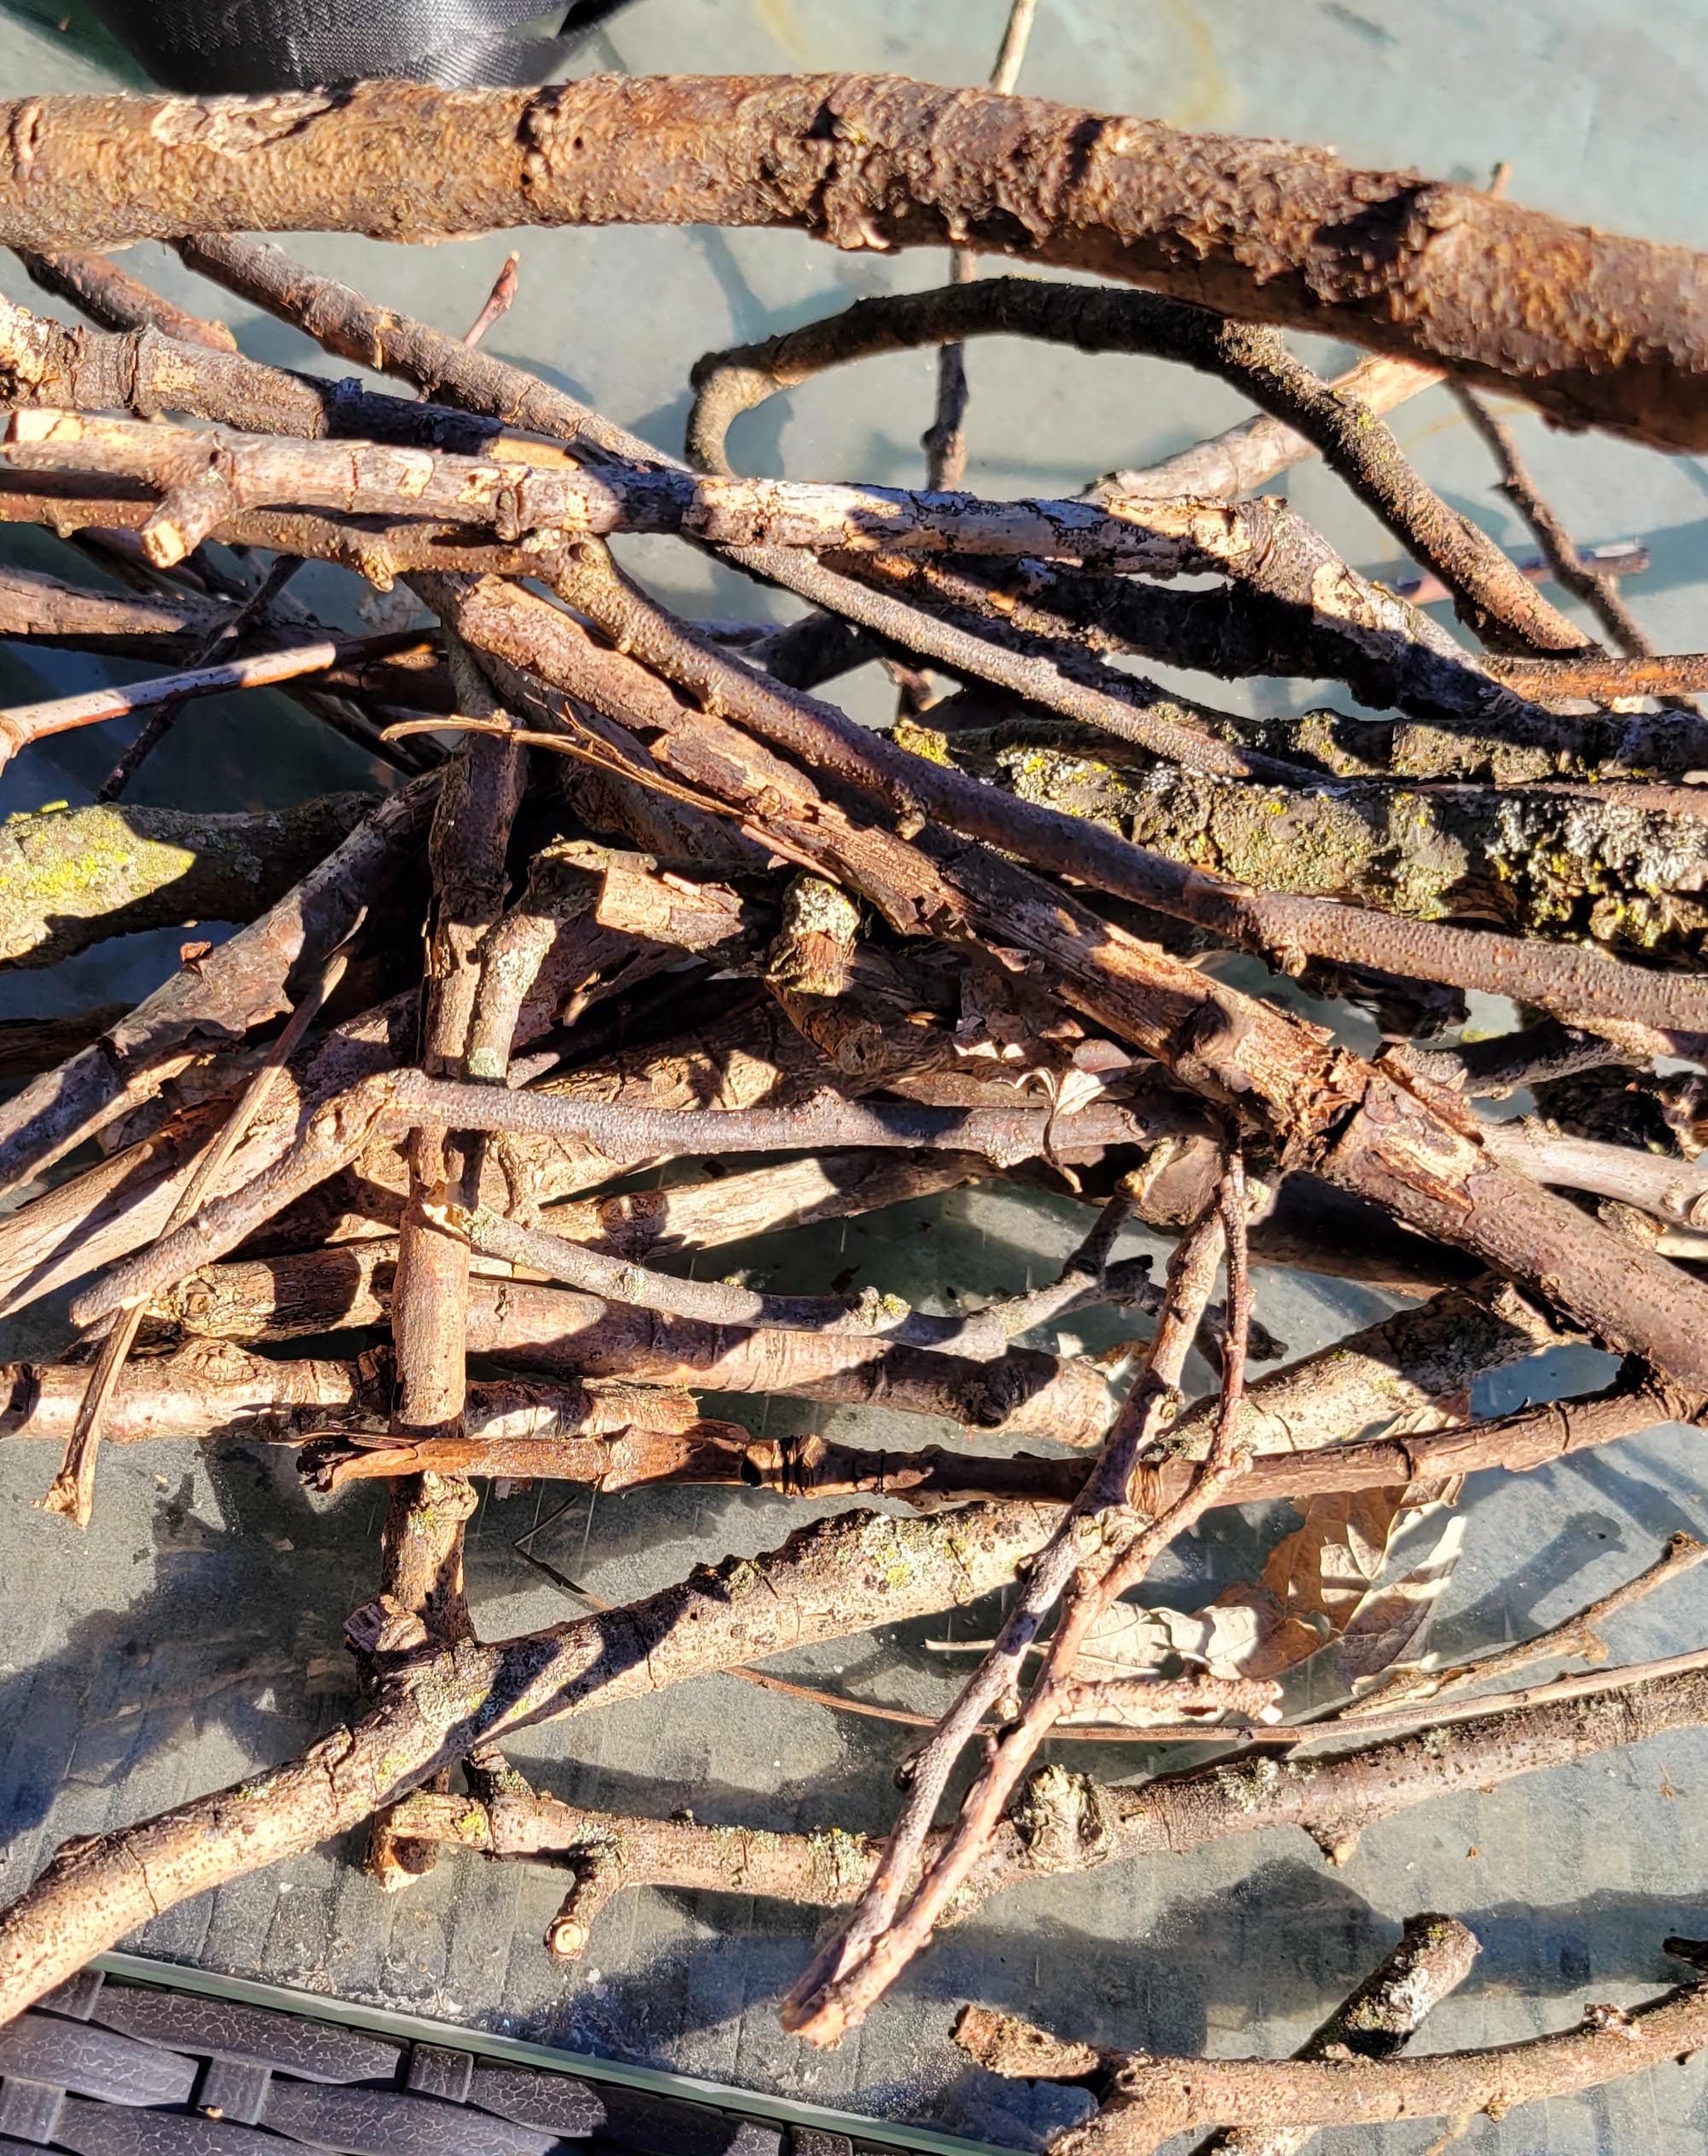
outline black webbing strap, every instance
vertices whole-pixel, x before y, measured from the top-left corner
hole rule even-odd
[[[154,79],[167,88],[204,94],[335,85],[366,79],[402,76],[451,87],[524,85],[545,80],[600,22],[627,3],[627,0],[576,0],[552,35],[521,38],[515,33],[547,11],[541,0],[92,0],[96,13]]]

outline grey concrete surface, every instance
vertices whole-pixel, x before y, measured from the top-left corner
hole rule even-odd
[[[1490,2042],[1569,2024],[1587,2000],[1632,2001],[1676,1978],[1659,1940],[1704,1930],[1708,1739],[1695,1735],[1421,1811],[1379,1831],[1337,1872],[1304,1840],[1275,1834],[1167,1864],[1114,1869],[994,1903],[922,1960],[854,2042],[822,2057],[781,2034],[774,2006],[810,1949],[816,1912],[653,1892],[623,1897],[575,1971],[549,1966],[538,1942],[559,1891],[549,1872],[448,1860],[414,1893],[389,1901],[333,1847],[167,1913],[129,1942],[146,1951],[1026,2145],[1072,2106],[965,2070],[945,2038],[956,2003],[980,1996],[1107,2042],[1236,2053],[1286,2050],[1421,1907],[1461,1913],[1485,1944],[1472,1979],[1430,2022],[1430,2045]],[[354,1705],[338,1628],[373,1576],[376,1499],[310,1503],[284,1460],[179,1444],[109,1452],[87,1538],[34,1509],[50,1468],[33,1450],[0,1448],[0,1894],[9,1900],[60,1839],[126,1821],[292,1753]],[[1451,0],[1404,9],[1374,0],[1043,0],[1022,88],[1193,125],[1332,142],[1349,157],[1474,179],[1506,157],[1520,199],[1671,240],[1700,239],[1708,168],[1701,120],[1706,9],[1688,0],[1518,0],[1499,10]],[[837,255],[788,235],[608,231],[523,235],[521,298],[492,342],[660,442],[679,444],[688,365],[701,350],[811,318],[861,293],[935,282],[937,258]],[[905,1734],[720,1679],[527,1736],[519,1763],[576,1800],[766,1827],[884,1825]],[[1455,1653],[1547,1624],[1647,1564],[1674,1527],[1705,1527],[1700,1438],[1664,1431],[1544,1474],[1468,1486],[1466,1550],[1442,1607],[1441,1643]],[[1167,451],[1239,415],[1222,387],[1150,366],[985,344],[973,353],[972,484],[990,493],[1074,489],[1093,472]],[[763,1498],[687,1492],[567,1505],[548,1491],[484,1503],[471,1533],[471,1585],[483,1631],[498,1636],[560,1618],[575,1604],[517,1553],[516,1538],[608,1600],[667,1583],[698,1557],[768,1547],[789,1523]],[[983,74],[1006,1],[835,6],[821,0],[645,0],[588,60],[635,69],[888,67],[956,82]],[[966,1194],[720,1257],[803,1289],[843,1273],[929,1300],[1045,1278],[1076,1233],[1069,1205]],[[1584,542],[1641,536],[1655,564],[1632,596],[1664,644],[1703,642],[1704,468],[1522,423],[1541,478]],[[733,448],[746,468],[814,477],[913,477],[933,378],[921,356],[825,379],[739,424]],[[360,759],[276,697],[192,706],[135,798],[207,807],[281,801],[362,776]],[[1708,2118],[1701,2065],[1469,2128],[1476,2156],[1698,2149]],[[426,252],[316,237],[299,250],[381,296],[459,329],[511,243],[504,237]],[[787,1673],[890,1704],[941,1704],[953,1668],[924,1643],[991,1629],[988,1608],[786,1660]],[[0,981],[0,1015],[40,1013],[151,986],[176,954],[172,934],[91,952],[62,975]],[[1507,540],[1513,524],[1452,405],[1434,393],[1400,413],[1396,431],[1438,487]],[[1255,1567],[1290,1517],[1221,1514],[1158,1572],[1155,1596],[1193,1606]],[[41,20],[0,15],[0,83],[8,95],[105,82],[108,62]],[[120,738],[104,728],[50,741],[0,779],[0,811],[89,796]],[[1264,1277],[1261,1311],[1301,1352],[1373,1315],[1378,1299],[1341,1283]],[[1708,1579],[1699,1573],[1613,1628],[1621,1660],[1676,1650],[1704,1638]],[[1290,491],[1363,567],[1395,571],[1393,544],[1322,472],[1304,469]],[[730,614],[766,599],[660,542],[631,554],[672,601]],[[126,670],[0,649],[0,693],[12,698],[109,679]],[[915,1443],[919,1425],[772,1403],[769,1425]],[[1326,2135],[1328,2156],[1422,2150],[1434,2128]],[[236,312],[246,349],[319,365],[284,328]],[[207,297],[160,249],[132,260],[180,302]],[[1531,1368],[1485,1389],[1489,1407],[1565,1381]],[[1118,1778],[1155,1765],[1138,1748],[1098,1746],[1090,1763]],[[50,539],[7,534],[4,558],[54,564]],[[349,587],[314,571],[307,592],[350,620]],[[1255,705],[1309,702],[1308,688],[1257,686]],[[858,681],[854,707],[876,716],[880,688]],[[1113,1331],[1086,1319],[1070,1329],[1097,1345]],[[0,290],[30,297],[9,260]]]

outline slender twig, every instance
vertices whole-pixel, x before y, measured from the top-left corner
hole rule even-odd
[[[340,641],[325,641],[188,671],[131,685],[86,692],[0,711],[0,765],[26,747],[50,735],[196,697],[271,685],[378,657],[423,647],[418,632],[407,631]]]
[[[965,425],[968,398],[963,348],[958,340],[943,343],[938,349],[936,404],[933,421],[921,440],[927,459],[927,488],[933,492],[957,487],[964,476],[967,452]],[[1035,15],[1038,0],[1012,0],[1004,32],[989,79],[988,88],[1000,95],[1011,95],[1017,87]],[[977,278],[977,256],[971,249],[957,247],[951,253],[951,278],[956,286],[973,283]],[[691,416],[689,431],[691,442],[694,425]]]
[[[191,656],[187,671],[193,673],[209,665],[223,644],[235,642],[253,622],[263,618],[302,564],[300,557],[287,555],[278,557],[251,594]],[[158,705],[96,792],[96,800],[104,802],[120,797],[138,768],[174,724],[183,707],[182,700],[175,700]]]
[[[1671,1537],[1661,1557],[1642,1573],[1543,1632],[1465,1662],[1442,1667],[1398,1673],[1342,1710],[1339,1720],[1363,1721],[1398,1704],[1436,1699],[1443,1694],[1506,1675],[1542,1660],[1576,1657],[1598,1664],[1606,1661],[1609,1650],[1598,1628],[1612,1616],[1708,1559],[1708,1545],[1682,1532]]]
[[[834,2042],[882,1992],[927,1937],[972,1863],[971,1834],[962,1834],[933,1860],[918,1886],[910,1889],[930,1825],[956,1761],[986,1711],[1017,1694],[1021,1673],[1044,1620],[1066,1591],[1087,1550],[1107,1536],[1118,1551],[1132,1541],[1116,1523],[1137,1466],[1172,1417],[1179,1378],[1225,1245],[1226,1214],[1219,1200],[1176,1248],[1164,1303],[1149,1353],[1089,1478],[1029,1573],[996,1641],[910,1766],[905,1799],[878,1868],[851,1917],[816,1957],[784,2002],[785,2025],[816,2042]]]
[[[194,1217],[267,1099],[284,1068],[342,976],[348,964],[348,946],[361,928],[364,915],[360,912],[342,943],[330,954],[315,981],[297,1003],[288,1021],[173,1206],[162,1233],[169,1234]],[[140,1304],[120,1314],[102,1344],[67,1442],[63,1464],[43,1502],[44,1509],[67,1515],[79,1529],[87,1527],[91,1517],[102,1421],[147,1309]]]

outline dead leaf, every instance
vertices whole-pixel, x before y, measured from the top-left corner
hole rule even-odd
[[[1406,1569],[1367,1593],[1343,1626],[1336,1659],[1337,1673],[1353,1686],[1376,1678],[1397,1663],[1416,1660],[1421,1655],[1438,1600],[1459,1560],[1465,1526],[1465,1516],[1437,1503],[1413,1516],[1413,1528],[1404,1538],[1397,1560]]]

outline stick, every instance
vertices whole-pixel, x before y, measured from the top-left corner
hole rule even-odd
[[[295,969],[317,967],[348,936],[358,914],[382,899],[407,866],[436,793],[437,779],[429,774],[383,802],[324,860],[254,923],[202,959],[197,970],[178,972],[91,1047],[0,1108],[0,1190],[12,1189],[159,1089],[186,1043],[197,1037],[236,1040],[289,1007],[284,989]]]
[[[1708,1984],[1693,1982],[1629,2009],[1595,2006],[1574,2030],[1506,2046],[1414,2059],[1272,2061],[1189,2059],[1137,2054],[1114,2068],[1117,2092],[1090,2123],[1055,2138],[1055,2156],[1086,2156],[1106,2149],[1126,2156],[1146,2156],[1177,2134],[1212,2123],[1267,2130],[1445,2117],[1467,2120],[1485,2110],[1500,2118],[1521,2105],[1592,2088],[1688,2056],[1708,2037]],[[1027,2053],[1047,2053],[1052,2040],[988,2010],[968,2008],[956,2024],[956,2039],[970,2056],[1000,2071],[1027,2071]]]
[[[185,699],[275,684],[418,646],[421,640],[413,631],[334,642],[325,641],[192,670],[122,687],[86,692],[0,711],[0,768],[19,752],[49,736]]]
[[[292,577],[302,565],[301,558],[285,554],[276,559],[253,592],[208,638],[191,656],[190,671],[195,673],[208,665],[224,644],[235,642],[255,618],[264,618]],[[182,708],[182,700],[175,700],[155,706],[149,718],[96,792],[97,801],[106,802],[120,797],[137,770],[175,724]]]
[[[963,1890],[953,1919],[967,1922],[991,1895],[1118,1862],[1187,1854],[1228,1837],[1300,1825],[1325,1850],[1348,1855],[1363,1829],[1447,1795],[1589,1758],[1708,1720],[1708,1678],[1700,1667],[1668,1676],[1600,1679],[1602,1690],[1457,1722],[1447,1743],[1424,1728],[1312,1760],[1297,1769],[1261,1756],[1225,1757],[1135,1785],[1105,1786],[1056,1766],[1038,1771],[998,1831],[990,1857]],[[623,1886],[685,1887],[832,1907],[853,1903],[871,1879],[884,1845],[837,1826],[810,1834],[750,1833],[740,1828],[611,1817],[530,1792],[501,1806],[410,1797],[402,1811],[413,1831],[502,1856],[532,1856],[602,1843],[622,1859],[607,1893],[588,1902],[586,1923]],[[921,1860],[928,1864],[952,1830],[934,1830]]]
[[[20,259],[32,282],[44,290],[71,300],[86,316],[112,331],[149,331],[217,352],[236,353],[237,343],[227,325],[175,308],[114,262],[98,255],[70,251],[38,252],[19,250]]]
[[[1031,1110],[943,1109],[854,1104],[827,1092],[794,1109],[697,1111],[633,1110],[434,1079],[415,1070],[369,1078],[317,1111],[291,1151],[243,1189],[205,1207],[196,1220],[111,1273],[74,1304],[73,1321],[84,1327],[133,1302],[146,1301],[226,1252],[289,1203],[356,1158],[375,1140],[431,1122],[465,1129],[588,1140],[608,1159],[637,1162],[677,1153],[719,1157],[735,1151],[820,1151],[846,1145],[981,1152],[1001,1166],[1060,1148],[1133,1141],[1140,1134],[1124,1110],[1109,1104],[1059,1117]]]
[[[1431,1700],[1468,1685],[1504,1677],[1544,1659],[1578,1657],[1597,1665],[1606,1661],[1609,1651],[1597,1628],[1608,1619],[1708,1559],[1708,1546],[1681,1531],[1670,1538],[1661,1557],[1647,1569],[1546,1632],[1460,1664],[1442,1668],[1398,1672],[1342,1710],[1337,1720],[1360,1720],[1399,1704]]]
[[[815,2042],[830,2042],[861,2017],[845,2002],[869,1981],[875,1982],[874,1996],[886,1986],[889,1958],[904,1966],[914,1948],[913,1920],[917,1910],[922,1938],[956,1882],[933,1893],[941,1873],[934,1859],[917,1888],[909,1892],[934,1814],[962,1749],[990,1710],[1016,1690],[1024,1662],[1046,1616],[1066,1591],[1087,1538],[1095,1540],[1110,1509],[1125,1504],[1134,1468],[1171,1416],[1181,1370],[1212,1287],[1225,1241],[1220,1209],[1208,1211],[1173,1253],[1164,1306],[1144,1366],[1104,1443],[1097,1463],[1036,1561],[996,1640],[908,1769],[906,1795],[877,1868],[848,1923],[839,1929],[793,1986],[783,2007],[784,2026]]]
[[[952,1350],[981,1360],[1003,1354],[1010,1339],[1068,1308],[1079,1307],[1096,1295],[1098,1281],[1079,1279],[1070,1293],[1037,1315],[1003,1310],[941,1316],[915,1311],[898,1298],[872,1292],[861,1298],[792,1297],[758,1292],[727,1282],[678,1280],[627,1261],[609,1257],[543,1230],[523,1226],[486,1210],[441,1204],[429,1209],[429,1217],[482,1253],[532,1268],[586,1294],[717,1326],[754,1327],[858,1339],[881,1339],[920,1347]],[[1122,1278],[1114,1287],[1122,1300],[1135,1285],[1144,1302],[1146,1282]]]
[[[363,916],[359,914],[344,943],[331,952],[317,979],[300,1001],[212,1145],[208,1148],[173,1206],[164,1233],[169,1233],[194,1216],[208,1191],[214,1186],[272,1090],[280,1072],[343,975],[348,963],[347,945],[360,930]],[[120,1315],[104,1340],[84,1395],[61,1468],[42,1503],[44,1510],[66,1515],[81,1530],[90,1524],[102,1421],[146,1311],[140,1304]]]
[[[171,566],[240,512],[290,505],[401,521],[413,514],[491,529],[509,544],[535,530],[600,536],[622,531],[692,535],[716,546],[949,551],[969,554],[1069,556],[1096,565],[1169,576],[1209,566],[1178,518],[1138,508],[1116,518],[1080,501],[991,501],[967,494],[703,476],[671,470],[492,461],[424,449],[180,429],[37,407],[14,414],[0,447],[7,469],[32,472],[69,471],[137,482],[161,496],[141,535],[144,555],[157,566]]]
[[[1029,861],[1207,929],[1224,940],[1287,958],[1303,950],[1335,962],[1505,992],[1565,1017],[1708,1033],[1708,976],[1650,974],[1578,947],[1539,948],[1531,941],[1369,912],[1319,899],[1252,891],[1135,847],[1085,820],[999,793],[951,769],[883,743],[831,706],[757,678],[637,592],[580,560],[559,589],[634,658],[658,669],[771,742],[845,776],[896,808],[920,811],[965,835],[1016,852]],[[627,670],[576,648],[582,687],[595,671],[609,681]],[[453,612],[467,625],[487,588]],[[519,600],[500,602],[494,592],[488,618],[502,605],[514,620]]]
[[[1471,618],[1505,630],[1521,650],[1582,651],[1585,642],[1491,540],[1448,507],[1418,477],[1376,413],[1348,392],[1325,384],[1290,354],[1278,333],[1154,296],[1008,278],[974,283],[958,277],[955,284],[923,293],[863,299],[843,314],[732,352],[707,355],[693,372],[698,398],[688,424],[688,455],[705,470],[728,472],[724,435],[732,416],[824,367],[877,353],[938,345],[945,356],[969,335],[1019,335],[1087,352],[1120,351],[1168,358],[1217,375],[1307,440],[1417,560],[1442,578]],[[1144,519],[1146,495],[1123,495],[1120,513]]]
[[[1094,1620],[1144,1577],[1157,1555],[1244,1473],[1249,1461],[1236,1441],[1252,1298],[1245,1242],[1247,1196],[1242,1157],[1232,1152],[1219,1196],[1214,1236],[1202,1255],[1184,1242],[1171,1268],[1170,1288],[1190,1330],[1202,1304],[1194,1264],[1210,1274],[1226,1251],[1229,1319],[1217,1426],[1207,1457],[1177,1503],[1145,1520],[1133,1511],[1133,1471],[1171,1417],[1185,1352],[1166,1300],[1150,1354],[1085,1490],[1068,1510],[1062,1532],[1032,1566],[1027,1588],[991,1650],[914,1767],[909,1800],[874,1881],[847,1926],[820,1954],[784,2001],[784,2024],[815,2044],[833,2045],[855,2026],[930,1938],[945,1912],[984,1856],[1020,1778],[1058,1719],[1095,1703],[1072,1673]],[[955,1754],[931,1777],[965,1702],[976,1696],[985,1702],[1011,1696],[1008,1722],[962,1802],[956,1825],[905,1900],[892,1882],[916,1857]],[[1040,1671],[1021,1705],[1019,1674],[1038,1626],[1026,1607],[1052,1584],[1063,1605]],[[1245,1705],[1261,1720],[1277,1720],[1276,1686],[1260,1684]],[[1105,1702],[1131,1708],[1134,1696],[1126,1686]],[[1063,1561],[1052,1575],[1051,1559],[1061,1550]],[[926,1781],[917,1810],[914,1790]],[[1119,1453],[1123,1436],[1133,1449]]]
[[[1400,1941],[1292,2056],[1300,2060],[1348,2057],[1381,2059],[1398,2055],[1436,2005],[1464,1981],[1481,1948],[1474,1934],[1454,1917],[1423,1913],[1407,1919]],[[1255,2125],[1209,2136],[1191,2156],[1297,2156],[1313,2137],[1309,2130]]]
[[[335,1731],[297,1759],[129,1829],[66,1844],[33,1885],[0,1916],[0,2020],[7,2019],[144,1919],[196,1893],[342,1833],[474,1749],[532,1723],[655,1692],[711,1670],[945,1607],[1007,1583],[1021,1559],[1046,1538],[1049,1515],[1025,1507],[957,1514],[952,1532],[945,1523],[844,1515],[805,1529],[774,1553],[697,1569],[691,1579],[627,1607],[495,1645],[428,1648],[421,1621],[373,1603],[350,1621],[351,1638],[387,1674],[379,1702],[360,1723]]]
[[[237,125],[223,135],[195,100],[154,97],[30,98],[0,108],[0,243],[41,249],[229,229],[362,230],[392,239],[539,224],[629,222],[794,226],[839,245],[960,244],[1002,251],[1013,243],[1013,202],[1026,202],[1033,257],[1182,292],[1233,316],[1336,335],[1512,388],[1571,423],[1607,425],[1672,449],[1708,447],[1697,388],[1703,353],[1693,301],[1698,265],[1687,250],[1607,237],[1460,186],[1349,169],[1325,152],[1179,134],[1155,122],[1107,120],[1042,102],[867,77],[640,79],[599,75],[548,91],[451,93],[388,82],[296,112],[283,128],[266,99],[248,102],[266,144]],[[459,156],[449,166],[431,155],[453,113]],[[1429,247],[1430,234],[1452,228],[1453,249]]]

